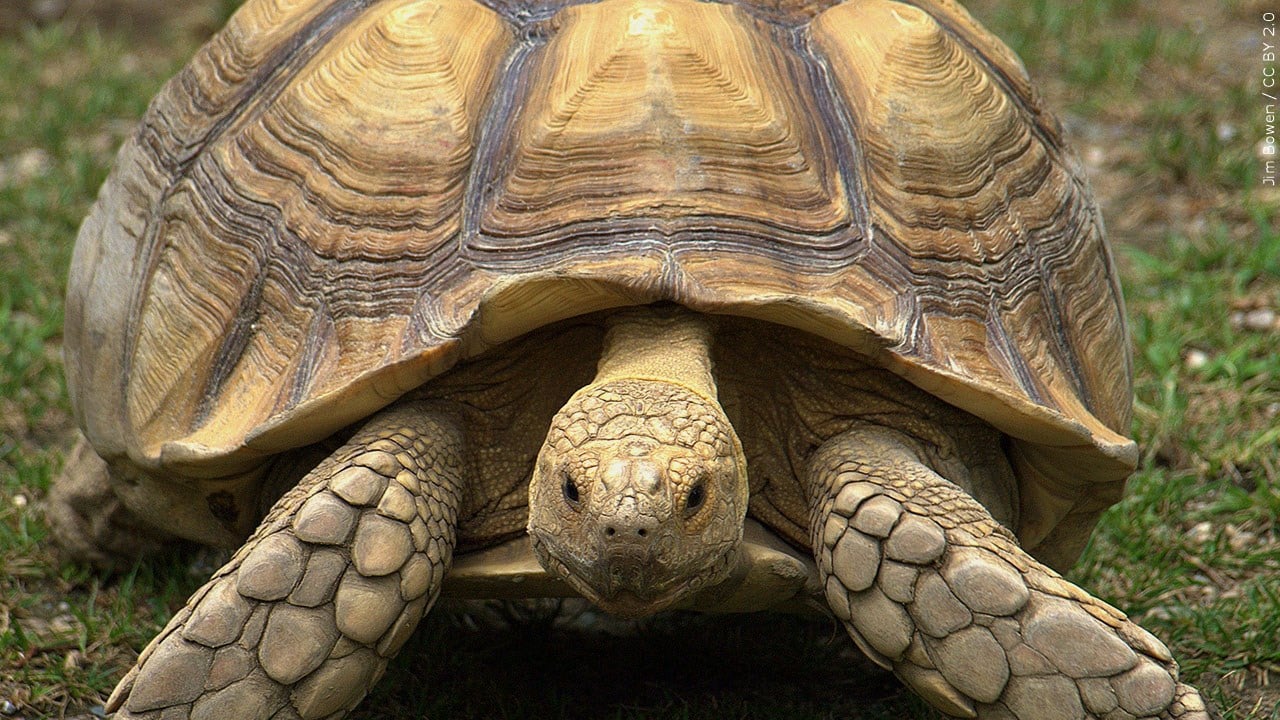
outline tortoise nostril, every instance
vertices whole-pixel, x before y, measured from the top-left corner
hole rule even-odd
[[[636,527],[625,523],[621,525],[613,524],[607,525],[602,528],[602,532],[605,537],[613,541],[621,543],[634,542],[640,540],[647,540],[651,533],[651,528],[647,527]]]

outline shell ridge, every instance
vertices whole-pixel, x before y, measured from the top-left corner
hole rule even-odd
[[[266,281],[266,274],[261,267],[254,277],[249,290],[243,297],[239,306],[232,317],[231,328],[223,334],[222,342],[213,355],[210,371],[203,384],[203,390],[199,393],[193,421],[197,425],[203,424],[213,409],[214,401],[248,346],[252,338],[254,319],[259,315],[263,291]]]
[[[492,99],[477,125],[476,137],[470,168],[463,181],[465,185],[461,203],[460,224],[456,245],[458,256],[468,262],[475,264],[467,249],[483,234],[480,226],[484,208],[487,204],[497,178],[502,177],[508,164],[509,153],[502,152],[512,140],[510,130],[515,127],[520,90],[529,84],[529,75],[537,64],[532,60],[547,43],[546,29],[542,25],[523,28],[522,37],[514,42],[497,75]]]
[[[856,257],[850,257],[850,264],[857,264],[873,241],[870,219],[869,184],[865,182],[866,169],[864,156],[858,140],[857,124],[851,108],[842,100],[833,84],[830,66],[826,58],[814,46],[808,25],[793,30],[792,44],[810,80],[820,121],[830,135],[835,156],[835,166],[842,179],[847,203],[852,212],[847,229],[857,235],[851,241],[862,245]]]
[[[1084,228],[1068,222],[1064,226],[1071,234],[1071,241],[1062,243],[1061,253],[1042,256],[1037,264],[1040,275],[1040,287],[1049,316],[1049,322],[1053,328],[1067,328],[1068,319],[1062,316],[1062,308],[1067,307],[1067,300],[1059,296],[1070,287],[1058,287],[1073,280],[1071,274],[1057,269],[1059,261],[1064,268],[1071,268],[1071,258],[1082,255],[1094,237],[1092,222]],[[1061,332],[1046,333],[1054,344],[1057,355],[1064,361],[1061,365],[1066,371],[1076,393],[1086,407],[1093,411],[1098,407],[1097,400],[1083,373],[1084,363],[1077,350],[1076,343],[1068,342]],[[1080,201],[1072,184],[1071,199],[1062,204],[1064,213],[1068,204],[1077,205]],[[1071,215],[1078,218],[1090,215],[1077,209]],[[1112,275],[1112,265],[1103,264],[1108,276]],[[1121,427],[1117,431],[1124,432],[1129,428]],[[1116,309],[1123,314],[1123,305]],[[1123,333],[1127,336],[1127,328],[1122,328]]]
[[[289,389],[287,406],[297,406],[309,396],[314,381],[323,361],[323,353],[328,343],[318,342],[304,343],[303,355],[297,364],[298,369],[294,376],[294,381]],[[335,336],[335,327],[328,304],[322,296],[319,300],[319,306],[312,314],[311,323],[307,330],[306,336],[312,339]]]
[[[1000,302],[998,297],[991,297],[991,306],[987,312],[984,324],[989,347],[994,349],[1020,387],[1032,401],[1042,405],[1046,404],[1040,385],[1035,381],[1035,377],[1021,352],[1012,346],[1004,321],[1004,315],[999,308]]]

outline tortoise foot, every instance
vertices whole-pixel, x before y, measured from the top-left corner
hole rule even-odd
[[[1166,646],[1119,611],[1070,583],[1020,549],[1012,534],[993,520],[977,501],[919,461],[907,441],[890,430],[858,428],[830,441],[815,454],[810,471],[815,488],[814,545],[829,604],[861,649],[936,707],[952,716],[990,720],[1054,720],[1162,718],[1208,719],[1206,704],[1195,689],[1178,681],[1178,668]]]
[[[1213,711],[1197,689],[1184,683],[1179,683],[1175,691],[1174,698],[1165,712],[1160,715],[1161,720],[1218,720],[1220,716]]]
[[[59,544],[69,557],[109,570],[121,570],[139,558],[160,551],[173,541],[173,537],[143,521],[127,509],[112,488],[108,466],[95,452],[84,437],[80,436],[67,458],[65,467],[53,483],[48,497],[46,517]]]
[[[351,710],[368,692],[435,599],[452,554],[461,483],[460,434],[450,422],[421,405],[405,405],[375,416],[350,442],[327,459],[277,502],[252,538],[190,600],[140,656],[136,667],[121,681],[106,706],[118,718],[191,719],[337,718]]]

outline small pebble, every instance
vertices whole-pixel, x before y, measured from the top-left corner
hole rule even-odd
[[[1244,329],[1254,331],[1262,331],[1272,329],[1276,323],[1276,313],[1273,309],[1264,307],[1255,309],[1244,313],[1242,325]]]
[[[1215,532],[1213,524],[1209,522],[1200,522],[1193,526],[1186,534],[1187,538],[1192,542],[1201,545],[1207,543],[1215,537]]]
[[[83,656],[78,650],[71,650],[66,655],[62,664],[63,670],[69,671],[79,669],[83,663]]]
[[[1233,525],[1228,525],[1225,529],[1227,541],[1232,550],[1236,552],[1240,552],[1254,545],[1257,540],[1257,535],[1252,532],[1238,528]]]
[[[1190,349],[1184,353],[1184,363],[1187,368],[1191,370],[1196,370],[1202,368],[1208,363],[1209,357],[1206,352],[1196,349]]]
[[[14,494],[12,500],[12,504],[19,509],[27,507],[29,500],[24,494]]]
[[[48,172],[52,165],[51,155],[41,148],[30,148],[16,155],[5,158],[0,158],[0,186],[15,185],[31,180]]]
[[[14,715],[18,712],[18,708],[14,703],[7,699],[0,701],[0,714],[8,716]]]
[[[1277,315],[1275,310],[1265,307],[1248,310],[1237,310],[1229,315],[1229,322],[1232,328],[1242,331],[1253,332],[1267,331],[1277,327]]]

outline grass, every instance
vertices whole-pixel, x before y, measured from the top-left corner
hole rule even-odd
[[[1065,124],[1099,192],[1122,270],[1134,340],[1137,395],[1135,431],[1145,454],[1124,501],[1107,513],[1073,579],[1128,612],[1171,645],[1187,677],[1200,685],[1228,719],[1280,718],[1280,529],[1280,325],[1259,326],[1257,318],[1280,308],[1280,196],[1261,187],[1253,145],[1262,132],[1249,71],[1258,61],[1236,38],[1254,38],[1259,2],[1236,0],[1208,18],[1189,0],[1156,4],[1142,0],[981,2],[972,9],[1023,56],[1051,106],[1065,111]],[[221,1],[174,8],[147,27],[88,16],[0,31],[0,261],[0,711],[8,700],[19,717],[86,716],[98,705],[147,640],[209,571],[213,557],[174,554],[109,578],[58,560],[41,515],[41,501],[73,436],[59,360],[63,283],[75,230],[105,176],[115,149],[162,81],[179,67],[231,6]],[[830,623],[787,619],[673,617],[654,621],[641,635],[573,635],[535,621],[508,630],[474,629],[457,620],[439,619],[420,631],[357,717],[711,718],[937,717],[888,678],[847,673],[858,654]]]

